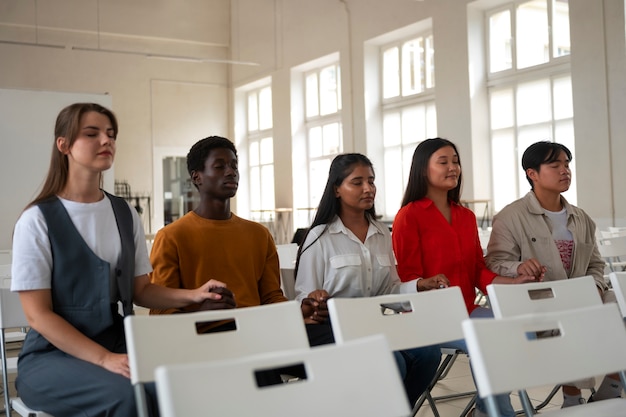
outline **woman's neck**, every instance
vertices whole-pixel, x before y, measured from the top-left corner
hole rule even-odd
[[[447,191],[431,189],[430,188],[426,196],[426,197],[432,200],[434,204],[441,213],[446,219],[451,224],[451,211],[450,204]]]
[[[350,212],[342,211],[339,215],[339,217],[346,228],[352,231],[361,241],[361,242],[365,242],[367,236],[367,232],[369,228],[369,221],[366,216],[364,211],[355,212],[349,211]]]
[[[83,180],[69,177],[65,186],[58,195],[62,198],[68,200],[83,203],[92,203],[100,201],[104,198],[104,194],[100,187],[99,177],[96,179],[88,179]]]

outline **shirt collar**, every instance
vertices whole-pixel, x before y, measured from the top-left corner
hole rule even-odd
[[[343,233],[348,235],[348,230],[343,223],[339,217],[340,216],[336,216],[334,220],[329,224],[328,231],[330,233]],[[369,222],[367,237],[374,234],[383,234],[381,228],[383,225],[377,222],[373,222]]]

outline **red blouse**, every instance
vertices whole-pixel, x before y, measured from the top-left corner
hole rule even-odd
[[[393,248],[397,260],[399,277],[403,281],[409,281],[419,277],[428,278],[441,273],[449,279],[451,286],[457,286],[461,288],[468,312],[471,313],[477,306],[473,303],[476,297],[475,288],[479,289],[486,294],[486,286],[491,283],[496,274],[486,268],[478,234],[476,218],[472,211],[458,204],[451,202],[451,223],[449,223],[430,199],[425,198],[408,204],[400,209],[395,218],[392,229]]]

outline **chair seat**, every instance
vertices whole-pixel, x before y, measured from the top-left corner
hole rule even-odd
[[[541,414],[542,417],[579,417],[602,416],[609,416],[618,417],[623,416],[626,411],[626,398],[616,398],[614,399],[599,401],[577,406],[569,407],[562,409],[542,411]]]
[[[8,358],[7,359],[7,372],[10,373],[16,373],[17,371],[17,366],[18,358],[16,357],[10,357]],[[0,368],[1,370],[1,365]]]
[[[23,342],[26,336],[26,332],[17,331],[15,332],[6,332],[5,335],[5,339],[6,343]]]
[[[11,399],[11,405],[13,410],[17,411],[19,415],[23,416],[34,417],[54,417],[47,413],[40,411],[36,411],[31,409],[25,405],[19,397],[15,397]]]

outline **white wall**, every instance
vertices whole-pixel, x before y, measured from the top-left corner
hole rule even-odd
[[[2,195],[0,202],[0,249],[10,249],[14,224],[25,207],[39,193],[49,167],[51,153],[55,142],[54,133],[55,120],[60,110],[70,104],[77,102],[95,102],[107,107],[111,107],[111,97],[106,95],[84,94],[22,90],[0,89],[0,141],[2,148],[0,155],[0,188]],[[114,192],[114,167],[105,172],[103,187],[110,192]]]
[[[129,181],[133,192],[150,193],[155,201],[153,170],[162,163],[154,160],[153,146],[188,147],[197,140],[213,134],[228,135],[229,103],[228,99],[229,75],[227,64],[188,62],[146,58],[144,54],[174,55],[225,60],[230,59],[230,4],[222,0],[136,1],[115,0],[99,1],[52,0],[48,1],[22,0],[0,0],[0,88],[95,94],[108,94],[120,125],[114,177]],[[71,49],[74,47],[90,48],[94,51]],[[152,220],[153,228],[159,223]]]

